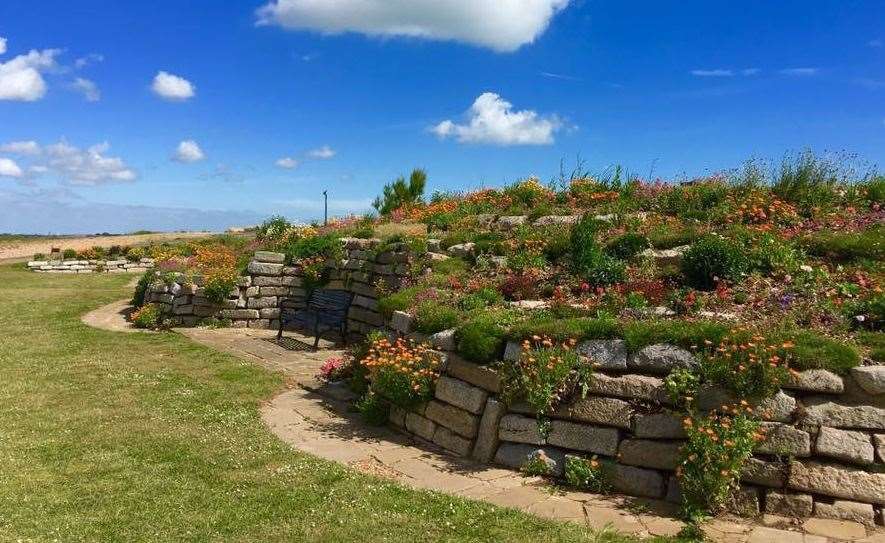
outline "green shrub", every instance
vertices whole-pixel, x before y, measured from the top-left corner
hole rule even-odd
[[[390,403],[379,395],[372,392],[368,392],[356,402],[356,407],[364,421],[368,424],[374,426],[383,426],[387,424],[389,417],[390,407]]]
[[[136,328],[145,329],[156,329],[160,327],[162,318],[162,312],[160,306],[156,304],[151,303],[142,306],[132,313],[131,317],[131,321]]]
[[[699,231],[694,225],[688,224],[681,224],[674,225],[669,223],[652,228],[647,234],[647,237],[651,246],[657,249],[668,249],[689,244],[699,237]]]
[[[342,257],[344,250],[338,234],[334,233],[327,234],[288,239],[274,244],[273,249],[286,255],[286,263],[290,265],[296,264],[303,259],[317,258],[315,257],[338,259]]]
[[[865,199],[871,203],[876,204],[885,204],[885,176],[879,176],[860,186],[866,192]]]
[[[745,240],[748,258],[748,266],[750,270],[755,270],[765,274],[771,274],[777,272],[784,272],[791,273],[798,269],[804,259],[804,254],[789,242],[769,233],[764,233]]]
[[[443,260],[435,260],[430,263],[431,270],[436,274],[448,276],[457,276],[467,271],[469,267],[468,263],[464,259],[453,257]]]
[[[734,393],[735,397],[742,399],[761,400],[773,396],[789,378],[789,365],[792,360],[792,351],[779,344],[774,344],[766,341],[765,337],[757,336],[753,337],[748,334],[739,334],[727,337],[714,347],[701,353],[701,370],[705,380],[724,387]]]
[[[577,225],[572,229],[571,238],[572,261],[575,272],[592,285],[605,285],[622,281],[625,274],[625,267],[624,263],[604,253],[596,242],[596,236],[598,229],[603,225],[598,221],[588,214],[583,216]]]
[[[866,259],[879,261],[885,259],[885,227],[877,225],[864,231],[856,233],[828,232],[819,232],[804,239],[803,242],[809,254],[820,257],[845,262]]]
[[[131,301],[131,305],[137,308],[143,306],[146,294],[149,287],[152,283],[156,282],[158,278],[158,274],[154,269],[150,269],[141,276],[138,281]]]
[[[797,370],[818,369],[826,369],[838,374],[844,375],[860,363],[860,355],[855,347],[837,341],[806,330],[772,335],[772,341],[791,341],[795,344],[792,350],[791,367]]]
[[[534,317],[527,321],[515,324],[509,331],[507,335],[511,341],[520,341],[537,336],[546,336],[560,342],[573,338],[579,340],[606,339],[621,337],[621,328],[618,322],[612,319],[603,319],[587,317],[558,318],[550,315],[543,315]]]
[[[475,292],[468,294],[459,301],[459,307],[464,311],[471,311],[503,303],[504,299],[502,294],[497,289],[486,287]]]
[[[596,493],[605,493],[610,491],[612,486],[605,465],[595,455],[589,459],[568,455],[565,459],[564,473],[566,481],[570,486],[583,490]]]
[[[623,330],[623,336],[630,352],[635,352],[646,346],[661,343],[668,343],[688,349],[695,347],[699,348],[705,345],[705,340],[714,343],[719,343],[729,332],[728,326],[720,323],[708,321],[677,321],[637,321],[626,324]]]
[[[497,313],[487,313],[478,316],[464,323],[456,330],[455,339],[458,352],[462,357],[475,363],[484,364],[494,361],[502,355],[505,343],[505,331],[501,324],[501,315]]]
[[[771,188],[772,192],[784,201],[795,204],[802,214],[809,216],[817,209],[828,207],[838,199],[837,192],[840,182],[840,178],[844,178],[845,171],[842,165],[838,163],[838,159],[822,158],[816,157],[811,150],[806,150],[794,156],[785,156],[782,162],[779,174]]]
[[[681,263],[681,269],[688,283],[698,289],[709,290],[715,287],[718,280],[735,280],[748,270],[748,262],[741,247],[733,242],[715,235],[707,235],[702,237],[691,246],[683,255]]]
[[[203,286],[203,292],[205,297],[211,302],[215,304],[221,304],[229,297],[232,291],[236,287],[237,281],[236,277],[217,275],[209,278]]]
[[[546,477],[553,474],[554,461],[548,457],[543,450],[538,450],[531,453],[525,461],[520,467],[520,472],[526,476],[533,477]]]
[[[401,175],[391,183],[384,185],[382,195],[376,198],[372,205],[382,215],[386,215],[402,207],[421,203],[426,184],[427,177],[426,172],[422,169],[414,169],[411,173],[408,183]]]
[[[629,259],[649,247],[649,241],[645,236],[632,232],[628,232],[611,240],[606,246],[605,251],[609,256],[623,260]]]
[[[257,227],[256,232],[257,239],[262,240],[278,240],[293,226],[290,222],[282,216],[277,215],[270,217]]]
[[[760,425],[759,420],[743,408],[736,408],[731,414],[716,414],[705,417],[692,417],[684,425],[688,439],[681,451],[681,462],[677,469],[682,500],[683,515],[690,521],[697,521],[708,514],[717,512],[738,488],[738,482],[742,467],[761,437],[758,432]]]
[[[437,300],[427,300],[419,304],[415,309],[415,330],[425,334],[431,334],[455,327],[459,322],[461,315],[458,310]]]
[[[858,334],[858,340],[861,345],[868,349],[869,354],[869,358],[878,363],[885,363],[885,332],[862,332]]]
[[[712,211],[724,201],[728,193],[728,188],[726,184],[717,180],[697,182],[689,185],[681,185],[663,193],[658,201],[663,213],[677,216],[684,219],[690,219],[703,220],[709,217]]]
[[[416,286],[406,288],[383,297],[379,298],[378,303],[378,311],[384,318],[389,320],[395,311],[404,311],[408,309],[413,305],[416,295],[424,289]]]
[[[842,309],[843,314],[848,318],[852,320],[852,325],[861,328],[876,331],[881,331],[885,322],[885,294],[879,293],[871,296],[855,299],[845,303]]]
[[[42,253],[35,253],[32,258],[33,260],[37,261],[41,261],[46,260],[46,256]]]
[[[77,251],[73,249],[65,249],[62,254],[63,259],[67,260],[76,259],[77,257]]]

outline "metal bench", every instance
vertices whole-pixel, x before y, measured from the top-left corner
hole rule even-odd
[[[309,295],[304,306],[299,302],[288,300],[283,300],[280,305],[280,322],[277,337],[278,341],[282,338],[283,328],[286,324],[292,324],[302,329],[311,331],[315,337],[313,349],[317,349],[321,333],[336,330],[341,334],[342,339],[346,344],[347,338],[347,328],[348,312],[354,294],[341,290],[314,289]]]

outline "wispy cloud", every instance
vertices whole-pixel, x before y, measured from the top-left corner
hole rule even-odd
[[[779,70],[780,74],[789,76],[806,77],[818,75],[821,69],[814,67],[796,67],[794,68],[787,68]]]
[[[869,78],[855,78],[854,82],[868,89],[874,90],[881,89],[885,88],[885,80],[881,80]]]
[[[757,68],[746,68],[738,70],[723,68],[716,68],[714,69],[697,69],[690,71],[691,75],[698,77],[733,77],[738,75],[743,76],[751,76],[759,74],[761,70]]]
[[[98,102],[101,98],[101,93],[97,85],[93,81],[78,76],[71,84],[71,89],[82,94],[86,101],[93,102]]]
[[[548,78],[564,80],[571,81],[582,81],[581,78],[569,75],[555,73],[551,72],[542,71],[538,73],[544,77]]]
[[[873,39],[867,42],[868,47],[875,48],[882,48],[885,44],[882,39]]]

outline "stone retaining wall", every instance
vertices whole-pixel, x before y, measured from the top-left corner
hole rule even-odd
[[[425,338],[410,332],[412,318],[398,311],[390,322],[393,332],[428,341],[444,355],[445,363],[433,400],[413,411],[392,410],[389,422],[408,433],[440,446],[456,454],[517,469],[535,452],[542,449],[553,462],[553,473],[562,476],[566,455],[592,456],[609,461],[608,477],[615,491],[630,495],[679,501],[678,481],[675,472],[684,435],[680,415],[672,410],[662,380],[672,368],[697,365],[692,353],[671,345],[653,345],[631,354],[622,340],[588,341],[579,344],[580,355],[598,365],[587,397],[558,408],[552,417],[549,433],[545,439],[539,433],[535,415],[527,405],[504,406],[498,398],[502,386],[495,370],[466,361],[455,353],[454,331],[448,330]],[[741,491],[731,509],[748,516],[762,512],[791,517],[813,516],[882,525],[885,502],[885,367],[881,366],[857,367],[845,378],[824,370],[806,370],[770,399],[758,406],[768,436],[743,469]],[[705,389],[697,400],[703,408],[713,408],[731,400],[723,390]],[[505,358],[518,357],[519,345],[512,343],[507,346]]]
[[[26,264],[31,271],[45,273],[142,273],[154,267],[154,259],[148,258],[142,258],[137,261],[130,261],[125,259],[111,260],[65,260],[31,261]]]
[[[177,325],[193,326],[208,318],[227,319],[235,327],[264,328],[276,329],[279,325],[280,303],[285,300],[304,304],[307,296],[303,271],[300,267],[284,265],[285,256],[280,253],[258,251],[248,265],[246,275],[239,278],[238,285],[221,304],[214,304],[205,297],[202,286],[182,283],[157,283],[151,286],[145,298],[146,302],[159,304]],[[403,243],[380,247],[380,239],[343,238],[344,258],[339,261],[329,260],[326,265],[330,281],[324,288],[345,290],[355,294],[349,314],[348,328],[351,333],[362,334],[384,326],[384,319],[377,310],[377,284],[393,290],[400,288],[404,278],[409,275],[410,266],[416,257]]]

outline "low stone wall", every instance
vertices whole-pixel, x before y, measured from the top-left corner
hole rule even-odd
[[[631,354],[621,340],[586,341],[578,345],[581,356],[598,364],[587,397],[556,409],[547,438],[540,437],[534,412],[526,405],[505,406],[498,398],[502,385],[495,370],[468,362],[455,353],[454,331],[449,330],[424,338],[410,332],[412,317],[397,311],[390,324],[394,332],[430,342],[446,359],[433,400],[412,411],[393,409],[389,422],[407,433],[440,446],[456,454],[517,469],[538,449],[555,461],[554,474],[562,476],[566,455],[595,455],[610,461],[609,480],[615,490],[628,495],[679,501],[678,481],[675,475],[684,434],[680,415],[672,410],[662,380],[672,368],[697,365],[692,353],[671,345],[653,345]],[[759,407],[767,435],[743,470],[742,487],[731,510],[746,515],[765,513],[794,517],[813,516],[882,525],[885,502],[885,366],[857,367],[845,378],[824,370],[807,370]],[[707,389],[697,398],[702,408],[714,408],[731,400],[723,390]],[[507,346],[505,358],[518,357],[519,345],[512,343]]]
[[[137,261],[130,261],[125,259],[113,260],[65,260],[31,261],[26,264],[31,271],[45,273],[142,273],[154,267],[154,259],[148,258],[142,258]]]
[[[275,329],[279,326],[280,304],[284,299],[302,305],[307,297],[303,271],[300,267],[284,265],[284,254],[258,251],[247,267],[247,275],[240,277],[237,286],[221,304],[215,304],[206,298],[201,286],[182,283],[156,283],[149,288],[145,298],[147,302],[159,304],[167,315],[179,326],[193,326],[208,318],[228,319],[234,327],[265,328]],[[330,282],[323,288],[345,290],[355,294],[349,313],[348,330],[360,335],[384,326],[384,319],[377,310],[378,286],[381,282],[388,289],[397,290],[409,272],[409,267],[416,257],[404,244],[393,244],[382,248],[378,239],[343,238],[344,259],[326,262]]]

